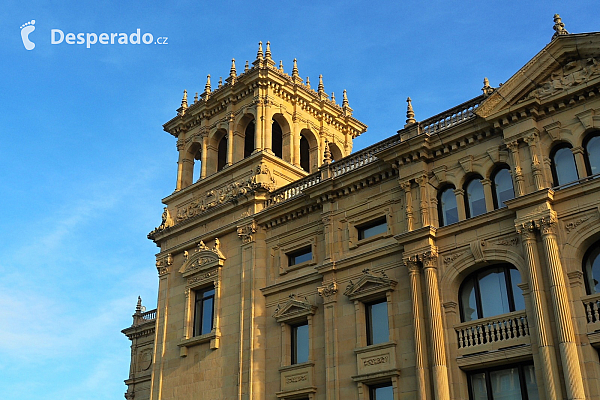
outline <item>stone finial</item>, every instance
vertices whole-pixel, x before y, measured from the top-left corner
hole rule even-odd
[[[569,32],[564,28],[565,24],[563,23],[559,14],[555,14],[554,17],[554,21],[555,23],[553,28],[555,32],[552,37],[552,39],[554,39],[559,36],[569,34]]]
[[[138,296],[137,305],[136,303],[135,313],[137,314],[141,314],[142,310],[142,300],[140,296]]]
[[[342,107],[347,108],[345,107],[349,107],[349,105],[347,97],[347,92],[344,88],[343,93],[343,98]]]
[[[194,98],[194,103],[197,103],[198,101],[198,92],[196,92]]]
[[[317,93],[319,93],[319,97],[322,98],[328,97],[327,96],[325,93],[325,85],[323,85],[323,75],[319,75],[319,85],[317,88]]]
[[[310,80],[308,76],[306,79],[306,84],[307,88],[311,89],[309,88],[311,88],[310,84]]]
[[[491,94],[493,93],[494,89],[490,86],[489,81],[487,77],[485,77],[483,83],[484,85],[481,90],[482,90],[484,96],[487,97]]]
[[[249,70],[249,61],[247,60],[246,59],[244,72],[248,72]]]
[[[263,54],[262,41],[259,41],[259,47],[257,53],[257,60],[263,60]]]
[[[207,75],[207,81],[205,87],[205,93],[211,93],[211,74]]]
[[[335,94],[333,91],[331,95],[331,100],[334,104],[336,103],[335,98]]]
[[[232,58],[232,64],[230,70],[230,77],[235,78],[237,75],[235,62],[235,58]]]
[[[408,97],[407,100],[407,111],[406,116],[407,118],[405,127],[413,124],[416,123],[415,116],[412,106],[411,101],[412,101],[410,97]]]
[[[325,165],[329,165],[332,161],[331,153],[329,147],[329,143],[327,139],[325,139],[324,155],[323,164]]]
[[[220,77],[218,83],[218,88],[221,88],[223,86],[222,77]]]
[[[181,104],[181,106],[183,109],[187,109],[188,108],[187,95],[187,90],[184,90],[183,96]]]
[[[278,68],[280,72],[284,72],[284,70],[282,60],[280,60],[279,64],[279,68]]]
[[[297,78],[295,77],[299,77],[299,73],[297,65],[297,60],[295,57],[293,61],[292,77]]]
[[[270,46],[270,41],[267,41],[265,53],[265,57],[267,60],[271,60],[272,58]]]

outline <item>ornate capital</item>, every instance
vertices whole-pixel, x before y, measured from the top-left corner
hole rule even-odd
[[[253,219],[249,224],[242,226],[238,226],[237,231],[237,233],[240,238],[245,245],[254,241],[254,235],[257,231],[257,227],[256,223]]]
[[[409,274],[418,273],[419,271],[419,257],[416,255],[412,255],[414,256],[410,256],[403,258],[403,262],[406,266],[409,272]]]
[[[421,260],[425,269],[430,268],[436,268],[437,264],[438,253],[436,248],[432,247],[431,249],[421,254],[420,257]]]
[[[516,152],[518,149],[518,140],[512,140],[514,141],[507,142],[506,145],[508,149],[512,152]]]
[[[319,296],[320,296],[327,299],[330,297],[334,296],[338,291],[337,285],[335,281],[333,281],[329,283],[329,284],[318,287],[318,292]]]
[[[400,182],[400,184],[399,184],[401,188],[402,189],[406,192],[410,192],[411,186],[411,185],[410,181],[403,181],[405,182]]]
[[[535,235],[536,227],[534,222],[533,221],[530,221],[516,225],[516,229],[517,233],[521,235],[523,241],[531,240],[535,240]]]
[[[555,213],[550,214],[550,215],[543,217],[536,221],[542,235],[548,235],[552,234],[556,235],[557,231],[557,225],[558,221]]]
[[[428,180],[428,176],[426,175],[422,175],[416,178],[415,179],[419,186],[424,186],[427,184]]]

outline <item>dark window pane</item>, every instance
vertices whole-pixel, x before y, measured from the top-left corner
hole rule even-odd
[[[553,159],[557,182],[555,182],[555,185],[561,185],[578,180],[579,179],[576,168],[574,157],[571,149],[567,148],[560,148],[555,154]]]
[[[254,150],[254,148],[255,142],[254,144],[255,136],[255,125],[254,121],[251,121],[247,126],[245,130],[244,147],[244,158],[245,158],[251,155]]]
[[[303,363],[308,361],[309,351],[309,344],[308,323],[292,327],[292,364]]]
[[[533,365],[527,365],[523,366],[524,378],[528,395],[528,400],[539,400],[539,396],[536,379],[535,374],[535,369]]]
[[[218,160],[217,171],[219,171],[223,169],[227,163],[227,152],[228,148],[227,141],[227,137],[226,135],[219,141],[218,148]]]
[[[300,145],[300,164],[301,168],[307,172],[310,172],[310,148],[308,140],[302,135],[301,134]]]
[[[586,146],[587,155],[591,171],[592,176],[594,174],[600,173],[600,136],[596,136],[589,140]]]
[[[288,254],[288,266],[292,266],[304,262],[312,260],[312,247],[308,246],[310,247],[303,248],[301,249]]]
[[[281,127],[277,121],[273,120],[272,123],[272,151],[277,157],[282,158],[283,144],[282,131]]]
[[[478,179],[473,179],[468,185],[466,191],[467,198],[468,204],[469,217],[474,217],[486,213],[486,208],[484,192],[482,182]]]
[[[498,400],[518,400],[522,399],[519,374],[517,367],[502,370],[490,371],[490,378],[493,399]]]
[[[359,240],[365,239],[373,236],[387,232],[387,221],[385,217],[384,217],[358,227],[358,232]]]
[[[512,292],[514,300],[514,304],[515,308],[514,311],[523,310],[525,309],[525,305],[524,298],[522,294],[522,291],[517,285],[521,283],[521,277],[520,272],[516,269],[510,269],[511,280],[512,288]]]
[[[587,282],[587,286],[590,292],[589,294],[592,294],[600,292],[600,243],[595,243],[592,248],[593,248],[586,256],[584,263],[584,270]]]
[[[487,388],[486,384],[485,373],[479,373],[471,375],[470,380],[472,396],[472,400],[488,400],[487,392]]]
[[[440,197],[440,205],[442,221],[440,221],[440,226],[444,226],[458,222],[458,214],[456,198],[454,193],[454,189],[449,188],[444,191]]]
[[[477,314],[477,310],[475,292],[475,279],[470,279],[463,284],[461,294],[461,302],[463,317],[463,322],[467,322],[478,318]]]
[[[389,341],[388,315],[387,310],[387,304],[386,300],[381,302],[367,305],[368,343],[366,344],[370,345]]]
[[[371,400],[393,400],[393,387],[391,386],[382,386],[384,387],[380,387],[372,388],[371,393]]]
[[[494,178],[494,190],[496,198],[496,204],[497,208],[501,208],[507,206],[503,203],[506,201],[514,198],[514,192],[512,178],[508,169],[500,169],[496,174]]]
[[[482,318],[493,316],[510,312],[509,302],[507,292],[504,270],[500,268],[494,268],[485,271],[479,275],[479,284],[481,300],[482,314]]]
[[[205,334],[209,333],[212,329],[213,315],[213,299],[212,297],[203,301],[203,305],[202,326],[202,330],[199,334]]]

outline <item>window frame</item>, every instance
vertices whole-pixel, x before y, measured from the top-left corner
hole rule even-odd
[[[582,146],[584,150],[584,158],[587,175],[590,176],[595,175],[592,170],[588,149],[588,145],[591,140],[595,138],[600,138],[600,133],[599,129],[591,132],[586,135],[583,141]],[[600,171],[600,166],[600,165],[596,166],[598,167]],[[599,170],[596,174],[600,173]]]
[[[370,385],[368,385],[369,399],[370,400],[377,400],[376,392],[377,390],[378,389],[386,387],[390,387],[392,391],[392,394],[393,398],[395,397],[393,383],[391,382],[383,382],[385,383],[381,383]]]
[[[468,371],[467,376],[467,381],[469,400],[473,400],[473,392],[472,379],[473,375],[482,373],[485,374],[486,392],[488,400],[493,400],[493,394],[491,391],[492,389],[490,373],[498,371],[507,370],[514,368],[518,368],[519,384],[522,400],[529,400],[526,383],[524,367],[529,366],[535,367],[532,361],[528,361],[524,362],[498,366]],[[536,379],[536,386],[539,392],[539,386]]]
[[[387,233],[389,229],[388,225],[387,216],[383,215],[376,218],[366,222],[360,224],[356,226],[358,241],[366,240],[375,237],[379,235],[383,235]],[[370,236],[365,236],[365,232],[370,229],[381,227],[385,226],[385,230],[382,232],[378,232],[368,235]]]
[[[552,179],[553,179],[552,187],[556,187],[565,185],[574,182],[578,181],[582,177],[579,177],[579,173],[577,169],[577,166],[574,154],[572,152],[573,146],[569,143],[564,142],[556,145],[553,147],[550,153]],[[572,158],[573,167],[577,176],[577,179],[567,182],[559,182],[556,162],[555,159],[556,155],[559,151],[564,149],[568,149],[570,151]]]
[[[600,292],[592,291],[591,282],[594,278],[593,274],[593,270],[591,270],[593,276],[588,276],[587,268],[587,264],[591,256],[594,251],[598,251],[598,247],[600,246],[600,240],[599,240],[590,245],[586,251],[582,260],[582,268],[584,276],[586,294],[589,295],[600,293]],[[600,253],[595,257],[600,258]],[[594,287],[595,289],[595,284]]]
[[[290,365],[294,365],[309,362],[310,358],[310,330],[308,318],[300,323],[290,324],[290,342],[291,358]],[[298,355],[299,346],[300,344],[298,340],[298,328],[306,326],[306,359],[304,360],[299,360]]]
[[[365,313],[366,339],[367,346],[371,346],[389,342],[390,340],[389,317],[389,309],[388,302],[386,297],[383,297],[376,300],[369,301],[364,303]],[[380,304],[385,304],[386,312],[386,321],[385,321],[387,329],[387,340],[383,341],[374,342],[375,335],[374,334],[374,327],[372,311],[372,307]]]
[[[287,259],[288,261],[287,266],[288,268],[297,266],[302,264],[311,262],[313,259],[313,253],[312,244],[308,245],[298,249],[296,249],[286,253]],[[299,262],[298,263],[296,259],[299,257],[310,254],[310,258]]]
[[[459,288],[458,294],[460,317],[461,324],[462,323],[473,321],[484,318],[489,318],[494,316],[483,316],[483,306],[478,276],[491,269],[500,268],[500,266],[503,270],[507,294],[506,292],[510,312],[521,311],[516,309],[515,296],[513,292],[513,285],[510,270],[515,269],[520,275],[521,273],[514,265],[506,263],[503,264],[496,264],[476,270],[463,279]],[[465,287],[472,279],[475,282],[474,287],[476,308],[475,312],[477,317],[465,322],[463,298],[463,291]]]
[[[192,326],[192,337],[197,337],[209,334],[213,332],[215,324],[214,318],[215,314],[215,306],[216,290],[213,284],[212,286],[205,286],[201,288],[194,289],[194,306]],[[204,303],[209,300],[212,300],[211,314],[208,320],[210,321],[210,330],[204,333],[203,329],[205,320],[204,310]],[[205,293],[213,291],[211,295],[204,297]],[[199,299],[200,293],[204,296]],[[200,328],[200,332],[198,332],[198,328]]]
[[[498,195],[496,188],[496,178],[499,173],[505,170],[509,173],[510,179],[513,195],[512,199],[515,199],[514,182],[511,169],[507,164],[501,164],[496,167],[491,175],[491,183],[493,202],[495,210],[507,207],[506,205],[500,205]]]
[[[458,213],[458,202],[456,198],[456,192],[455,194],[456,189],[454,185],[450,184],[446,184],[439,189],[437,197],[438,205],[437,204],[438,214],[438,223],[439,227],[451,225],[455,223],[460,222],[460,219]],[[457,217],[457,221],[448,224],[444,215],[442,197],[444,193],[449,190],[452,190],[452,194],[454,198],[456,206]]]
[[[479,175],[471,175],[465,182],[463,186],[464,196],[465,202],[464,200],[466,218],[473,218],[484,214],[488,211],[485,205],[485,190],[483,184],[483,178]],[[474,181],[478,181],[481,186],[481,190],[483,194],[484,208],[484,212],[481,213],[474,216],[470,214],[472,214],[471,206],[469,198],[469,192],[468,188]],[[458,203],[457,206],[458,209]]]

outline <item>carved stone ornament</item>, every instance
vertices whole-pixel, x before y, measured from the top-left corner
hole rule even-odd
[[[254,235],[257,231],[257,227],[256,223],[253,219],[249,224],[242,226],[238,226],[237,229],[237,233],[238,235],[241,239],[244,244],[246,244],[250,243],[254,241]]]
[[[351,280],[343,294],[350,298],[350,300],[361,299],[372,295],[376,295],[393,290],[397,282],[389,278],[383,271],[378,275],[374,275],[369,269],[365,269],[362,276],[354,283]]]
[[[285,303],[277,305],[275,312],[272,316],[279,322],[287,322],[292,320],[305,318],[310,315],[314,315],[318,307],[311,305],[306,297],[301,297],[294,294],[290,294],[288,299]]]
[[[553,95],[557,93],[573,87],[578,86],[600,75],[600,63],[594,58],[578,60],[569,62],[561,68],[553,72],[548,80],[538,88],[532,91],[524,98],[520,101],[524,101],[533,98],[541,98]]]
[[[218,238],[216,238],[215,243],[212,249],[208,248],[202,241],[198,244],[197,250],[193,254],[189,255],[187,261],[186,259],[179,271],[185,277],[186,277],[199,272],[204,272],[212,268],[222,266],[226,258],[225,257],[220,250],[220,244]]]
[[[174,225],[174,222],[169,211],[165,206],[161,217],[161,224],[153,230],[148,234],[148,238],[152,240],[155,236],[158,233]]]
[[[582,224],[587,221],[592,217],[591,215],[587,215],[579,218],[575,220],[569,222],[564,225],[566,231],[569,233],[574,230]]]
[[[176,223],[189,219],[207,211],[214,207],[227,203],[237,203],[241,197],[245,197],[259,190],[273,191],[275,184],[275,180],[266,164],[259,164],[250,178],[244,181],[234,182],[218,188],[209,190],[203,195],[183,206],[177,208]]]
[[[557,219],[555,214],[553,214],[539,219],[536,223],[542,235],[549,235],[557,233]]]
[[[521,235],[523,241],[530,240],[535,240],[535,236],[536,228],[535,224],[532,220],[528,222],[522,223],[517,225],[516,227],[517,233]]]
[[[498,239],[495,243],[496,245],[501,246],[514,246],[518,245],[519,241],[519,238],[517,237],[513,237],[511,238],[506,238]]]
[[[169,273],[169,268],[172,264],[173,262],[173,258],[171,254],[170,253],[165,256],[163,256],[159,258],[157,258],[156,265],[158,272],[159,276],[163,276]]]
[[[431,249],[427,251],[420,254],[419,258],[420,258],[424,268],[435,268],[437,263],[438,254],[436,248],[431,248]]]
[[[318,287],[318,293],[321,297],[328,298],[337,294],[338,290],[337,285],[335,281],[333,281],[328,284],[320,287]]]
[[[449,265],[451,264],[457,259],[462,256],[466,252],[464,251],[459,251],[461,252],[456,252],[442,257],[442,260],[445,265]]]

